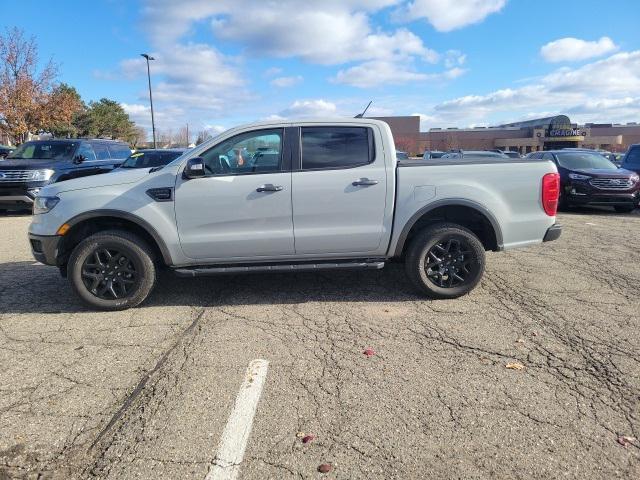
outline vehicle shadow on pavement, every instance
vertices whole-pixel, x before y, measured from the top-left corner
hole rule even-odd
[[[627,213],[619,213],[608,207],[597,207],[570,207],[558,212],[562,215],[584,216],[585,215],[597,215],[627,218],[640,218],[640,209],[636,208],[633,212]]]
[[[235,275],[229,275],[193,278],[180,278],[169,272],[160,272],[156,287],[149,298],[139,308],[158,306],[209,306],[289,304],[311,302],[377,302],[414,301],[421,298],[406,279],[402,264],[390,264],[378,271]],[[57,269],[32,262],[11,262],[0,264],[0,314],[23,313],[72,313],[93,310],[82,303],[73,292],[67,279],[62,278]]]

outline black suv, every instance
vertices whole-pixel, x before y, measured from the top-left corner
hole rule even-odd
[[[591,150],[566,149],[533,153],[527,158],[537,158],[553,161],[557,166],[561,181],[560,199],[559,203],[561,208],[577,205],[593,205],[614,207],[617,212],[632,212],[640,199],[640,178],[637,173],[623,168],[619,168],[599,152]]]
[[[79,139],[66,139],[62,140],[42,140],[25,142],[0,163],[0,209],[8,209],[12,210],[30,208],[40,188],[48,184],[75,178],[109,172],[122,164],[131,153],[128,145],[123,142],[107,140]]]

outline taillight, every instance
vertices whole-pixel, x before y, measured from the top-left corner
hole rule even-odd
[[[558,173],[548,173],[543,176],[542,181],[542,203],[545,213],[549,216],[555,216],[557,212],[558,203],[560,191],[560,177]]]

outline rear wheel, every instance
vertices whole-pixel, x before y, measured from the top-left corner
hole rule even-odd
[[[628,213],[632,212],[635,208],[635,206],[631,205],[627,206],[615,206],[614,208],[616,212],[621,213]]]
[[[156,273],[150,248],[138,237],[127,232],[114,230],[96,233],[76,246],[71,254],[67,267],[68,277],[74,289],[83,301],[89,305],[104,310],[121,310],[136,306],[143,302],[152,290],[155,283]]]
[[[440,223],[426,228],[416,235],[409,246],[405,260],[405,267],[407,275],[416,288],[423,293],[433,298],[447,299],[459,297],[468,293],[478,284],[483,275],[485,263],[485,251],[482,244],[475,234],[462,226],[454,224]]]

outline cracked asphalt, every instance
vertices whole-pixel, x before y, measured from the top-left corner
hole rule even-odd
[[[559,241],[524,250],[489,254],[485,277],[474,293],[455,301],[427,301],[415,295],[398,264],[377,272],[245,276],[179,280],[165,273],[151,298],[140,308],[122,312],[91,312],[81,305],[55,269],[33,263],[26,238],[29,216],[0,216],[0,478],[204,479],[247,367],[254,358],[268,359],[270,366],[240,473],[241,479],[294,478],[385,479],[424,478],[471,479],[640,478],[640,424],[640,211],[628,216],[593,210],[581,210],[558,215],[565,228]],[[314,434],[316,439],[303,445],[299,433]],[[317,473],[322,462],[334,466],[329,474]],[[618,442],[620,436],[633,437],[626,446]],[[372,357],[362,354],[367,347],[376,351]],[[506,368],[515,363],[525,368]]]

